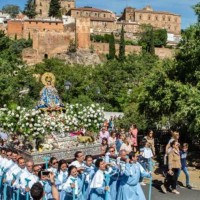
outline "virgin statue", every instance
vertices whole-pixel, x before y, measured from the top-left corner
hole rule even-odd
[[[55,85],[55,76],[51,73],[47,72],[43,74],[41,78],[42,83],[45,85],[41,91],[40,94],[40,100],[38,105],[37,106],[38,109],[58,110],[59,110],[65,107],[64,106],[62,102],[54,85]]]

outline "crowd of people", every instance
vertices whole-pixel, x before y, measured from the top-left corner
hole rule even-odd
[[[85,155],[81,151],[77,151],[74,156],[74,160],[70,163],[63,159],[59,160],[55,157],[51,157],[47,165],[36,165],[30,160],[26,160],[16,151],[5,147],[1,147],[0,164],[0,199],[9,200],[16,200],[31,199],[38,200],[42,199],[67,200],[129,200],[146,200],[141,185],[145,185],[143,178],[151,178],[152,174],[152,163],[155,162],[156,155],[153,132],[151,129],[138,145],[138,131],[137,127],[134,123],[130,128],[129,132],[125,132],[123,129],[118,133],[108,126],[104,126],[99,133],[98,139],[101,144],[101,151],[99,156]],[[186,186],[191,189],[188,171],[186,161],[188,146],[185,142],[180,150],[180,148],[178,132],[173,132],[172,137],[166,147],[165,163],[167,166],[164,183],[161,187],[165,194],[169,190],[175,194],[179,194],[177,187],[177,181],[182,169],[186,176]]]

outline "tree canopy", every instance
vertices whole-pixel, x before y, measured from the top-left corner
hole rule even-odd
[[[28,17],[32,19],[33,18],[37,15],[36,11],[36,7],[35,2],[34,0],[27,0],[27,4],[26,2],[25,7],[23,13],[28,16]]]
[[[60,11],[61,7],[60,2],[59,0],[51,0],[50,3],[49,12],[49,16],[52,17],[60,18],[61,16],[61,9]]]
[[[2,9],[3,12],[10,14],[11,17],[14,18],[20,13],[20,7],[16,5],[10,4],[3,6]]]
[[[33,75],[40,75],[46,72],[53,72],[56,78],[56,87],[61,98],[64,102],[77,103],[82,103],[85,105],[96,102],[105,108],[106,111],[121,111],[125,113],[125,118],[118,122],[121,127],[128,128],[133,122],[138,125],[139,129],[145,129],[154,126],[161,127],[166,125],[193,134],[199,135],[200,131],[200,63],[200,24],[196,23],[185,30],[182,34],[182,38],[177,48],[175,57],[172,59],[160,59],[151,52],[151,44],[148,51],[144,51],[139,54],[133,54],[123,57],[123,63],[116,59],[110,60],[94,67],[79,65],[71,65],[55,58],[45,59],[44,62],[28,68],[22,61],[21,56],[22,49],[31,45],[31,41],[23,40],[12,40],[5,36],[4,32],[0,32],[0,87],[1,95],[0,107],[6,104],[12,105],[16,104],[34,108],[39,98],[39,92],[43,86]],[[65,86],[65,81],[69,81],[73,84],[70,90],[66,91]],[[153,38],[155,43],[156,37]]]

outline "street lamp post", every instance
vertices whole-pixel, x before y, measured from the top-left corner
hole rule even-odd
[[[65,81],[64,87],[65,85],[66,92],[68,92],[72,85],[73,84],[69,81]],[[68,101],[68,98],[66,98],[66,101]],[[68,95],[68,94],[67,93],[67,95]]]

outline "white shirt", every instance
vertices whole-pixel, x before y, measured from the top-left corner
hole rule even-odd
[[[93,178],[91,183],[90,188],[99,188],[103,186],[104,176],[104,172],[102,170],[98,170],[95,174]]]
[[[145,146],[144,151],[142,154],[143,157],[147,159],[154,157],[153,156],[152,150],[150,148],[146,148]]]
[[[67,188],[71,188],[71,184],[74,183],[75,185],[75,195],[78,195],[78,182],[77,178],[70,176],[69,176],[66,182],[66,183],[63,184],[62,189],[62,190],[66,190]],[[71,179],[75,179],[75,183],[73,180]]]
[[[72,165],[77,167],[78,168],[84,167],[84,163],[80,163],[80,162],[76,160],[72,162],[69,166],[73,166]]]
[[[128,154],[129,153],[132,151],[132,147],[131,144],[127,145],[128,144],[123,143],[120,148],[120,150],[126,150]]]
[[[30,180],[29,184],[28,182],[28,187],[31,188],[33,184],[37,182],[39,179],[39,178],[28,171],[27,170],[23,170],[22,175],[21,173],[20,178],[19,176],[15,182],[14,181],[13,187],[15,187],[22,190],[26,190],[25,189],[27,185],[27,181],[25,180],[26,178]],[[23,194],[23,191],[22,192]]]
[[[109,146],[114,145],[115,145],[116,139],[116,138],[109,137],[108,140],[108,142]]]
[[[11,160],[5,159],[3,165],[4,169],[8,169],[13,166],[14,166],[15,163],[10,159]]]
[[[61,185],[59,185],[58,189],[60,189],[61,191],[62,187],[63,182],[64,184],[64,177],[66,177],[67,179],[68,175],[68,171],[66,170],[65,172],[61,171],[59,173],[57,178],[58,180],[61,184]],[[66,180],[66,179],[65,178],[65,180]]]
[[[57,173],[57,168],[56,168],[51,167],[46,170],[52,172],[55,174]]]
[[[13,173],[16,177],[16,175],[19,175],[17,174],[21,172],[20,171],[24,170],[22,169],[16,164],[15,164],[7,171],[6,176],[6,181],[8,181],[8,182],[13,180],[14,176],[13,178]]]

